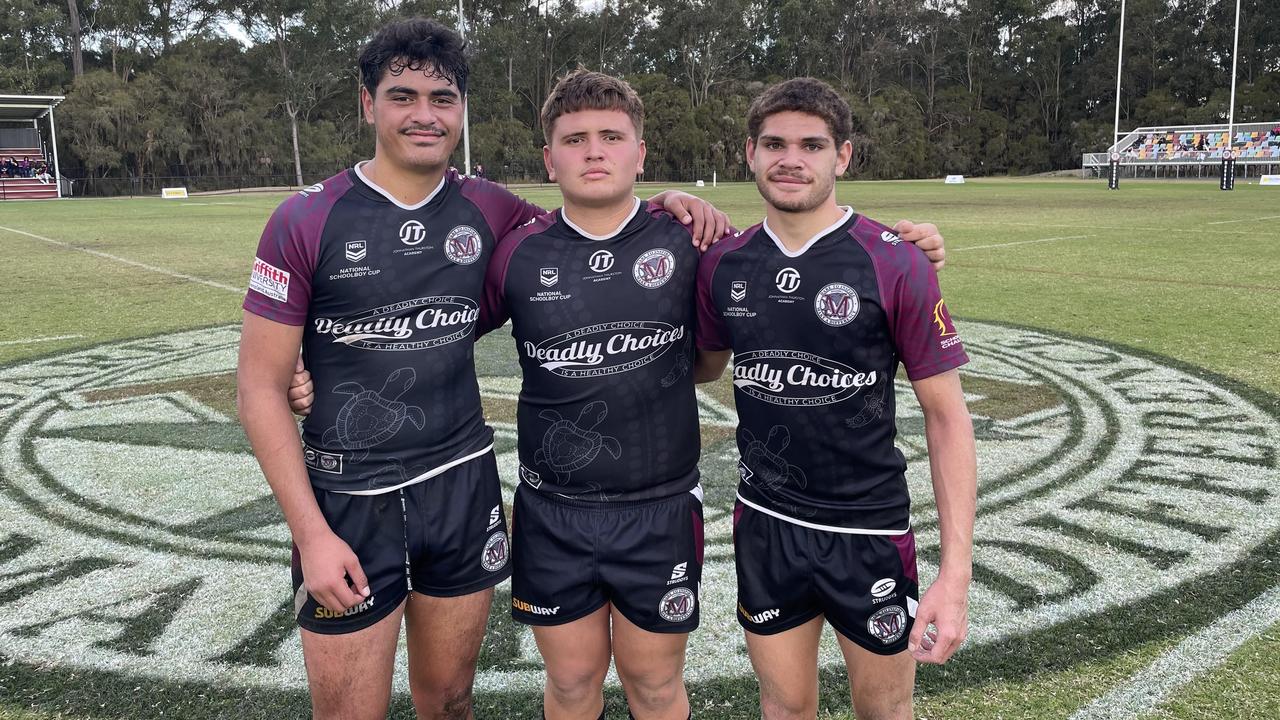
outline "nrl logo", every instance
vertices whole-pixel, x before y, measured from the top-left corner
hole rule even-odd
[[[367,255],[367,246],[365,241],[352,241],[346,243],[345,250],[345,256],[348,261],[355,263],[361,262]]]
[[[539,269],[539,282],[545,287],[551,288],[558,283],[559,275],[559,269],[555,267],[549,267]]]
[[[236,421],[233,396],[239,327],[229,326],[120,342],[0,367],[0,655],[30,677],[49,672],[51,688],[69,673],[127,695],[137,687],[175,693],[194,684],[265,702],[285,691],[305,700],[306,682],[288,577],[289,533]],[[1062,636],[1091,636],[1112,623],[1131,624],[1153,608],[1198,607],[1206,625],[1274,583],[1273,572],[1256,560],[1280,540],[1280,423],[1274,398],[1164,359],[1035,330],[961,322],[971,362],[961,370],[975,428],[980,467],[969,641],[958,656],[1004,653],[1010,642],[1050,642]],[[732,548],[733,492],[707,494],[702,627],[734,630],[693,634],[687,660],[691,678],[752,677],[736,626]],[[907,458],[922,589],[936,577],[939,540],[920,413],[907,383],[881,384],[896,396],[898,446]],[[544,678],[526,631],[498,613],[491,620],[497,642],[476,677],[478,694],[540,694]],[[701,474],[722,483],[736,483],[735,417],[728,401],[700,390],[704,434]],[[493,421],[508,447],[497,452],[507,506],[518,482],[538,482],[518,461],[510,422]],[[520,381],[507,377],[481,377],[487,407],[514,407]],[[666,597],[656,610],[678,618],[698,603],[696,592]],[[1080,663],[1102,660],[1120,652],[1106,642],[1082,644]],[[890,639],[902,626],[891,609],[868,630]],[[470,561],[497,566],[511,549],[496,538],[489,552]],[[77,715],[118,718],[120,712],[98,710],[97,698]],[[841,663],[839,648],[822,646],[823,664]],[[506,585],[498,587],[504,609],[512,602]],[[897,592],[880,580],[870,594]]]

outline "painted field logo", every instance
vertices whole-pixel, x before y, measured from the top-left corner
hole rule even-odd
[[[738,354],[734,356],[733,382],[736,389],[751,397],[776,405],[795,406],[813,406],[837,403],[854,396],[865,387],[874,386],[879,375],[875,371],[863,372],[833,360],[800,351],[771,349]]]
[[[520,346],[523,355],[538,362],[543,369],[562,377],[594,377],[630,371],[656,360],[685,337],[685,328],[655,321],[617,321],[583,327],[553,337],[536,344],[525,340]]]
[[[118,343],[0,368],[0,653],[14,669],[58,687],[69,672],[127,698],[140,686],[166,693],[190,692],[193,686],[243,695],[289,691],[305,703],[305,677],[290,593],[288,532],[233,417],[238,327],[223,327]],[[1263,407],[1275,399],[1252,400],[1218,380],[1162,361],[1052,334],[978,323],[961,323],[972,363],[961,370],[975,422],[981,473],[969,644],[959,655],[997,653],[1012,640],[1042,635],[1091,638],[1117,625],[1141,628],[1149,606],[1176,602],[1222,616],[1259,594],[1256,553],[1280,533],[1280,421]],[[701,601],[702,627],[692,636],[686,672],[692,683],[751,674],[737,625],[731,538],[736,454],[727,392],[701,390],[706,549],[700,587],[684,599],[674,594],[655,609],[678,618]],[[898,443],[908,460],[922,591],[935,578],[938,538],[920,414],[908,385],[897,384]],[[543,678],[532,638],[498,612],[476,686],[482,694],[541,693]],[[481,386],[502,442],[497,456],[508,506],[520,472],[511,428],[520,383],[508,376],[481,376]],[[1115,641],[1073,644],[1080,663],[1117,653]],[[839,664],[839,648],[823,644],[822,662]],[[120,716],[93,703],[77,716]],[[405,656],[398,657],[397,689],[405,690]],[[888,615],[871,632],[895,634]],[[499,588],[501,610],[513,602],[505,585]],[[500,562],[497,553],[470,562]]]
[[[319,335],[331,337],[333,342],[361,349],[387,351],[407,351],[428,349],[470,338],[475,323],[479,316],[479,309],[474,300],[461,296],[434,296],[407,300],[372,309],[351,318],[313,318],[313,329]]]

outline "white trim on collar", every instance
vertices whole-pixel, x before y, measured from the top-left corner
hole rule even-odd
[[[437,187],[421,201],[413,205],[407,205],[399,201],[389,192],[368,178],[362,171],[362,166],[370,162],[366,160],[358,163],[354,166],[355,173],[366,185],[383,196],[389,201],[398,207],[405,210],[417,210],[428,204],[444,187],[448,173],[443,174]]]
[[[820,231],[809,240],[797,251],[790,251],[770,228],[766,217],[762,228],[783,254],[788,257],[798,257],[803,254],[814,244],[823,237],[829,234],[848,221],[854,213],[852,206],[842,206],[845,210],[843,217],[835,223]]]
[[[594,235],[586,231],[570,220],[562,208],[560,211],[560,216],[567,225],[576,232],[586,238],[597,241],[609,240],[618,235],[636,215],[639,211],[641,206],[641,200],[636,196],[632,210],[628,216],[610,233],[603,235]]]

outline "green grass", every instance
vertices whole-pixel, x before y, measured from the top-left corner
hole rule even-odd
[[[1117,193],[1094,181],[972,180],[963,186],[944,186],[935,181],[840,183],[838,200],[888,224],[902,218],[936,223],[944,233],[950,253],[942,279],[949,306],[957,317],[1039,326],[1121,343],[1205,367],[1272,392],[1280,391],[1280,334],[1273,331],[1280,309],[1280,286],[1270,261],[1280,239],[1277,221],[1233,222],[1274,214],[1276,189],[1243,184],[1227,194],[1208,183],[1125,183]],[[0,301],[17,311],[0,318],[0,342],[46,336],[83,335],[65,343],[0,346],[0,363],[99,341],[237,320],[240,299],[234,294],[59,247],[0,230],[0,241],[16,265],[0,292]],[[0,204],[0,225],[223,284],[242,287],[263,223],[282,195],[247,194],[193,198],[190,202],[235,204],[199,205],[153,199]],[[731,184],[713,188],[684,188],[717,204],[742,228],[763,218],[763,206],[752,184]],[[559,204],[555,188],[533,188],[519,192],[548,208]],[[1090,237],[996,248],[970,249],[989,245],[1082,235]],[[131,294],[127,313],[117,302],[122,291]]]
[[[938,181],[841,183],[838,199],[889,225],[901,218],[938,223],[947,239],[948,261],[941,280],[948,306],[958,319],[1028,326],[1132,348],[1236,381],[1275,415],[1280,394],[1280,286],[1272,258],[1280,248],[1280,224],[1274,219],[1280,189],[1241,184],[1230,194],[1209,183],[1125,182],[1117,193],[1097,181],[992,179],[945,187]],[[10,266],[0,292],[0,367],[89,346],[239,321],[241,293],[192,280],[243,288],[262,225],[283,194],[246,194],[163,201],[157,199],[0,203],[0,227],[40,235],[61,245],[0,229],[0,246]],[[967,649],[945,668],[922,668],[917,693],[918,717],[967,719],[1066,718],[1214,620],[1276,584],[1280,568],[1274,537],[1249,557],[1190,593],[1162,593],[1129,617],[1113,613],[1067,630],[1036,631],[1011,643]],[[0,718],[22,719],[136,717],[301,717],[307,709],[305,692],[242,689],[232,683],[152,682],[121,672],[33,664],[0,654]],[[1148,716],[1168,719],[1280,717],[1273,690],[1280,673],[1280,634],[1274,626],[1182,689]],[[758,717],[752,680],[732,678],[699,682],[690,688],[696,718]],[[753,185],[737,184],[688,190],[713,201],[741,228],[758,222],[764,211]],[[534,695],[485,693],[477,698],[477,716],[484,718],[536,717]],[[843,673],[830,669],[822,675],[823,706],[832,718],[850,718]],[[520,189],[520,193],[547,208],[559,203],[555,188]],[[393,716],[412,717],[407,697],[397,696]],[[610,691],[611,718],[624,716],[620,694]],[[239,448],[238,437],[210,436],[209,442]],[[510,367],[508,359],[485,357],[486,366]],[[0,588],[13,583],[0,569]]]

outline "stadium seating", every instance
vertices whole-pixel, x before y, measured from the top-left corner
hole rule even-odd
[[[53,182],[44,183],[35,178],[0,178],[0,200],[58,198],[57,190]],[[45,161],[45,157],[39,148],[0,148],[0,161],[12,158],[16,161],[20,161],[25,158],[35,163]]]
[[[1123,152],[1127,157],[1142,160],[1198,159],[1220,159],[1227,146],[1226,132],[1158,132],[1141,135]],[[1238,159],[1280,159],[1280,137],[1268,131],[1236,132],[1233,146]]]

